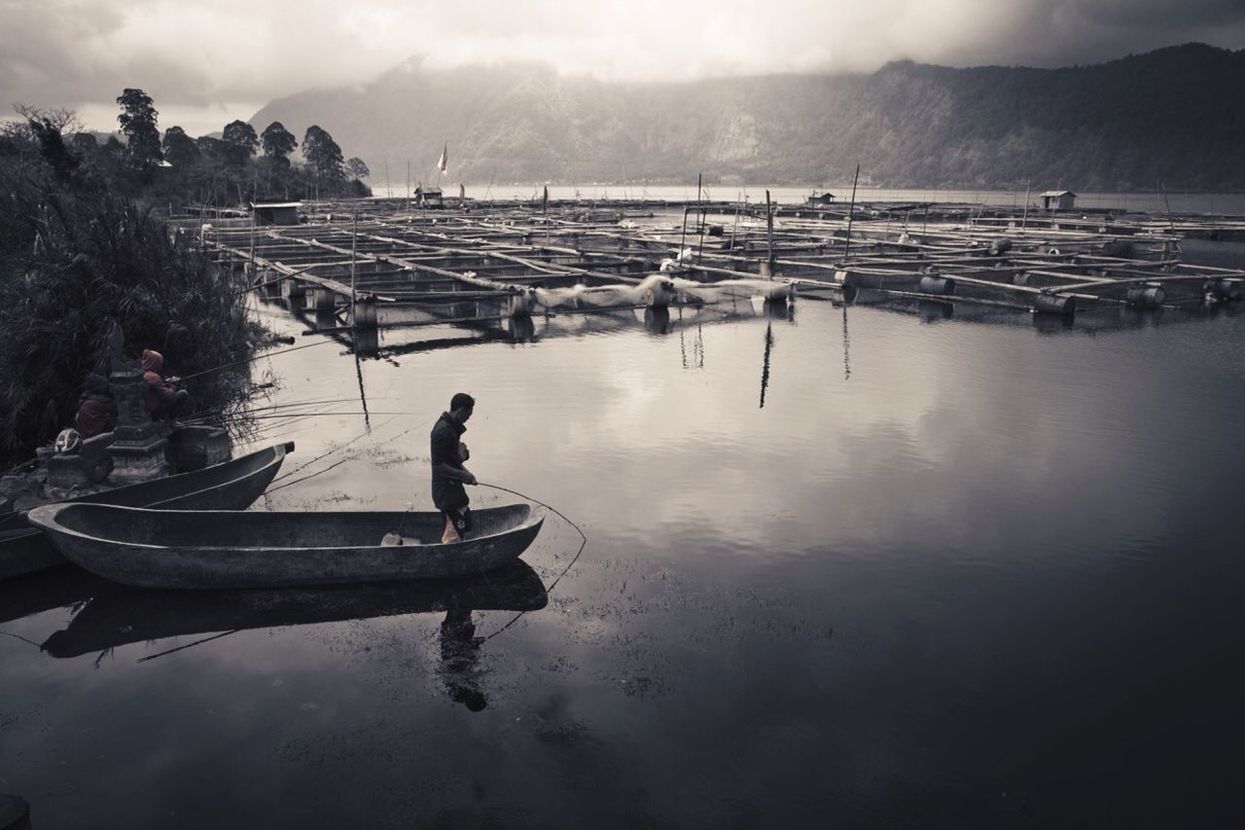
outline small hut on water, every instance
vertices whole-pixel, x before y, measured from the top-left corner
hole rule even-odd
[[[1058,191],[1052,190],[1041,193],[1040,198],[1042,199],[1043,209],[1048,210],[1071,210],[1075,208],[1076,193],[1066,190]]]
[[[416,204],[425,208],[440,208],[444,207],[443,194],[441,189],[437,187],[418,185],[414,192],[414,196]]]
[[[278,225],[297,225],[299,221],[298,216],[298,209],[302,203],[298,202],[285,202],[277,203],[252,203],[251,207],[254,214],[255,224],[259,226]]]

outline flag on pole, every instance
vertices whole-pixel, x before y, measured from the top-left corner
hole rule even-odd
[[[438,170],[443,174],[447,172],[448,152],[448,144],[447,142],[443,148],[443,151],[438,161],[437,166]]]

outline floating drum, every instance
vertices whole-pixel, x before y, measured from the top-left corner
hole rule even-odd
[[[1035,295],[1033,310],[1038,313],[1071,316],[1075,313],[1076,303],[1075,297],[1070,295],[1046,294]]]
[[[764,291],[765,301],[774,303],[783,302],[790,304],[794,304],[795,294],[795,283],[780,283],[768,288]]]
[[[1203,287],[1204,293],[1211,295],[1218,301],[1238,301],[1245,297],[1245,283],[1238,279],[1222,278],[1207,280]]]
[[[1137,285],[1130,287],[1127,291],[1127,302],[1131,307],[1155,309],[1165,301],[1165,290],[1159,285]]]
[[[653,283],[648,293],[646,298],[648,306],[654,308],[665,308],[669,305],[673,292],[673,283],[667,280],[663,280]]]
[[[314,288],[314,294],[315,306],[318,311],[329,311],[333,310],[336,304],[336,295],[334,291],[326,288]]]
[[[378,324],[377,313],[377,302],[375,296],[366,296],[357,299],[354,306],[354,325],[359,328],[376,328]]]
[[[920,292],[928,294],[945,295],[950,295],[955,293],[955,281],[949,278],[934,276],[925,276],[920,279],[919,286]]]
[[[530,316],[532,312],[536,301],[535,292],[531,290],[521,292],[512,294],[508,297],[508,315],[513,318],[526,317]]]

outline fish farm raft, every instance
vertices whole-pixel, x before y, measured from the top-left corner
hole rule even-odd
[[[681,314],[728,308],[785,313],[800,297],[849,304],[880,304],[948,319],[961,307],[1011,314],[1029,311],[1039,323],[1070,326],[1074,316],[1109,308],[1135,314],[1192,313],[1245,299],[1245,270],[1182,262],[1184,240],[1245,241],[1245,217],[1132,213],[1098,210],[1059,212],[949,204],[781,205],[716,202],[590,202],[448,200],[441,210],[412,206],[405,198],[334,202],[301,203],[288,216],[289,224],[260,224],[243,212],[212,211],[169,218],[173,231],[213,252],[223,266],[246,269],[260,298],[286,303],[317,332],[330,333],[364,356],[379,354],[382,330],[451,326],[476,336],[418,340],[386,351],[436,348],[491,338],[525,340],[535,336],[533,318],[566,320],[598,314],[657,327],[668,327],[671,308]]]

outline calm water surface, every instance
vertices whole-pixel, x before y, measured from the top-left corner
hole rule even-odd
[[[1077,207],[1112,211],[1245,214],[1245,193],[1183,192],[1078,192]],[[1013,190],[894,188],[859,186],[856,195],[857,203],[888,202],[945,202],[1024,208],[1026,194],[1023,186]],[[636,199],[682,201],[695,200],[697,196],[695,181],[682,185],[592,184],[548,186],[550,199]],[[847,181],[818,187],[755,184],[711,184],[701,191],[705,199],[764,203],[766,190],[770,191],[772,201],[779,204],[803,204],[810,193],[831,190],[844,205],[850,201],[853,183]],[[540,199],[545,184],[494,183],[463,186],[467,198],[485,201],[491,199]],[[405,184],[374,177],[370,183],[377,198],[400,198],[408,195]],[[1039,204],[1042,189],[1034,185],[1029,194],[1030,205]],[[443,185],[446,195],[457,196],[458,183]]]
[[[281,383],[273,402],[342,399],[317,407],[346,413],[293,422],[267,421],[258,442],[296,440],[287,472],[339,447],[284,481],[256,509],[428,507],[427,431],[454,391],[469,389],[479,401],[467,435],[477,476],[548,501],[581,524],[590,542],[572,567],[579,536],[554,516],[525,557],[532,569],[499,575],[496,582],[188,599],[121,591],[70,573],[1,588],[0,699],[0,788],[31,800],[36,827],[407,826],[1229,826],[1244,818],[1238,795],[1245,743],[1240,662],[1245,626],[1240,514],[1245,443],[1245,314],[1081,320],[1068,331],[1013,314],[991,324],[800,300],[791,321],[744,304],[645,324],[639,312],[538,321],[536,341],[431,349],[358,363],[334,343],[258,361],[255,376]],[[514,500],[479,488],[477,505]],[[470,335],[449,330],[424,334],[441,341]]]

